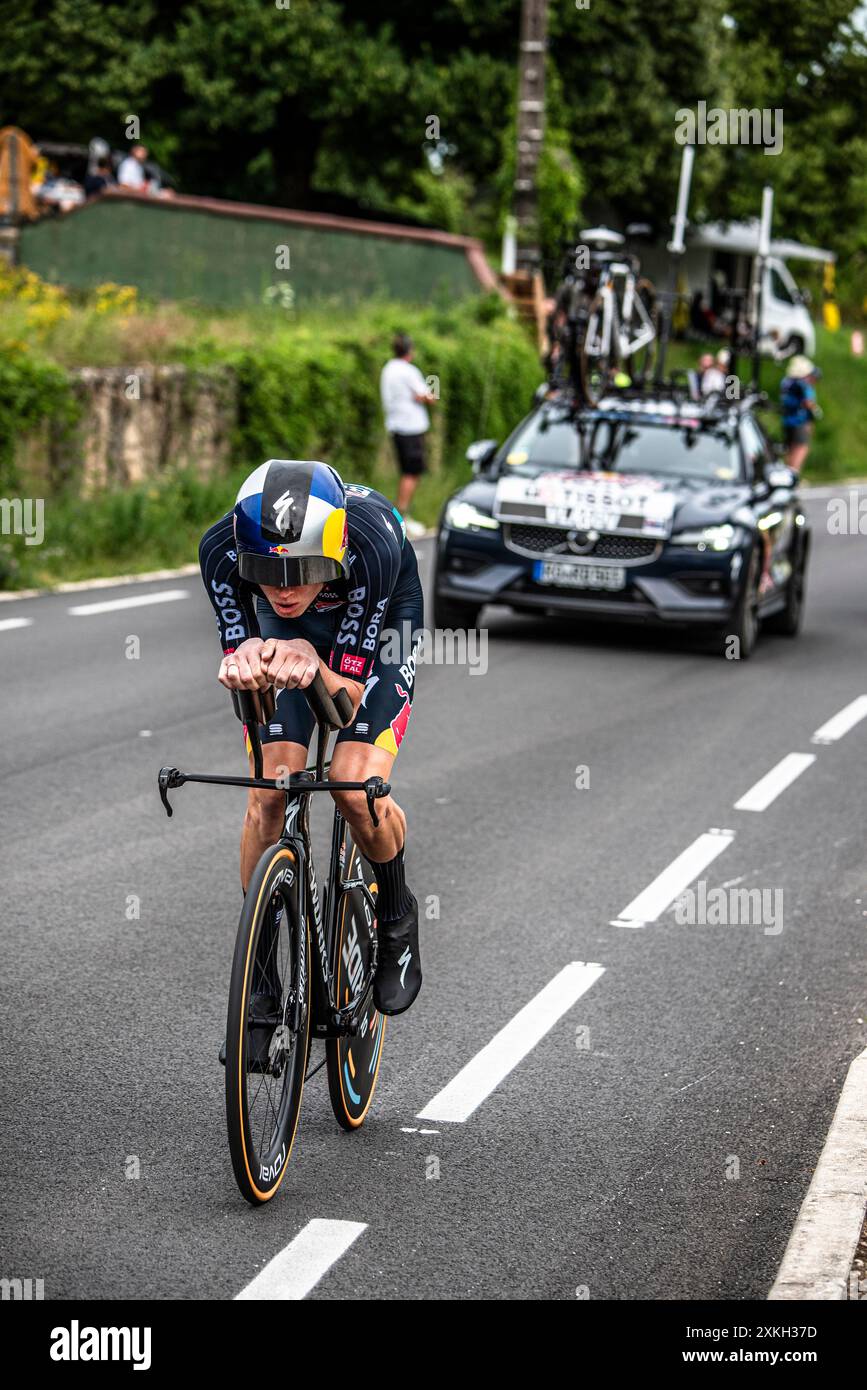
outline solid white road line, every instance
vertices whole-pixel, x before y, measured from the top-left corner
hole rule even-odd
[[[34,619],[26,618],[14,618],[12,619],[0,620],[0,631],[9,630],[26,627],[32,625]]]
[[[729,830],[713,830],[701,835],[689,846],[646,888],[624,909],[611,925],[629,927],[641,927],[656,920],[700,874],[734,840],[734,832]]]
[[[109,577],[101,577],[88,580],[62,583],[43,588],[33,588],[10,592],[4,591],[0,592],[0,603],[19,601],[23,599],[38,598],[48,595],[79,592],[174,579],[200,573],[199,563],[192,563],[175,568]],[[437,532],[431,528],[421,540],[425,543],[435,538]],[[418,545],[417,541],[412,543],[414,547]]]
[[[101,577],[88,580],[60,583],[49,587],[28,589],[11,592],[0,592],[0,603],[16,601],[27,598],[39,598],[52,594],[61,594],[88,591],[120,586],[168,580],[200,573],[200,567],[197,562],[172,569],[165,569],[113,577]]]
[[[867,715],[867,695],[861,695],[840,711],[813,733],[811,741],[815,743],[831,743],[841,738]]]
[[[163,590],[152,593],[70,607],[68,613],[74,616],[89,616],[114,611],[185,599],[190,592],[186,590]]]
[[[812,487],[808,485],[803,486],[800,493],[802,500],[807,501],[841,497],[844,492],[864,490],[864,481],[855,479],[849,482],[842,480],[834,486],[818,486]]]
[[[847,1296],[847,1284],[867,1205],[867,1049],[851,1063],[832,1123],[769,1298],[773,1300],[844,1300]]]
[[[735,803],[734,809],[758,812],[762,812],[816,760],[816,754],[791,753],[786,756]]]
[[[366,1223],[337,1220],[314,1219],[307,1224],[289,1245],[273,1258],[255,1278],[236,1295],[236,1300],[291,1301],[304,1299],[329,1269],[367,1228]]]
[[[460,1123],[468,1118],[573,1005],[604,973],[604,966],[577,961],[569,964],[554,977],[418,1114],[417,1118],[430,1121]]]

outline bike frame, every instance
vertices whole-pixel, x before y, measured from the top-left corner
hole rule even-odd
[[[389,795],[392,787],[378,776],[359,783],[325,780],[325,753],[329,732],[346,724],[345,710],[352,711],[347,697],[342,718],[340,703],[330,697],[319,676],[305,693],[317,719],[316,765],[277,779],[264,778],[259,725],[270,717],[267,702],[257,705],[267,692],[235,692],[235,711],[246,727],[256,777],[239,777],[186,773],[172,767],[161,768],[157,782],[168,817],[173,815],[167,792],[188,782],[282,791],[286,799],[284,830],[277,844],[292,849],[298,868],[298,900],[300,917],[315,944],[312,954],[319,967],[312,972],[311,1026],[315,1036],[331,1038],[358,1033],[358,1019],[367,1003],[377,966],[377,940],[371,925],[376,907],[362,876],[342,884],[340,876],[345,859],[347,824],[339,809],[335,806],[324,910],[318,891],[310,837],[309,816],[310,798],[315,792],[345,790],[365,792],[373,826],[379,825],[373,802]],[[345,893],[357,888],[363,891],[369,909],[370,967],[353,999],[341,1009],[334,995],[335,953],[338,908]],[[292,1019],[297,1031],[301,1016]]]
[[[291,849],[296,858],[299,876],[299,914],[309,930],[313,956],[318,968],[312,972],[311,1028],[314,1035],[323,1038],[356,1034],[358,1017],[365,1011],[377,966],[376,932],[370,931],[370,962],[368,970],[352,1001],[341,1009],[334,993],[335,962],[339,907],[343,894],[359,888],[369,900],[371,922],[375,911],[375,905],[362,876],[343,882],[340,875],[344,863],[347,825],[339,809],[335,807],[324,906],[320,899],[311,844],[309,818],[310,797],[314,791],[341,789],[367,790],[367,783],[322,782],[324,745],[328,732],[320,725],[317,768],[290,775],[291,790],[286,791],[287,800],[284,830],[278,843]],[[300,1024],[300,1018],[292,1021],[296,1029]]]
[[[652,341],[656,335],[655,327],[637,291],[637,283],[631,267],[625,263],[613,263],[607,266],[601,279],[598,292],[602,300],[602,329],[591,338],[590,333],[592,322],[588,325],[585,351],[588,356],[610,356],[612,342],[616,344],[619,359],[628,358]],[[630,325],[635,313],[641,325],[634,339],[630,339],[624,325]],[[622,282],[621,294],[618,300],[617,281]]]

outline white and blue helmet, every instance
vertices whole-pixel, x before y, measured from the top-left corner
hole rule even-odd
[[[328,582],[346,575],[347,521],[345,488],[337,471],[322,462],[271,459],[252,472],[239,489],[234,514],[240,577],[247,582],[282,587]]]

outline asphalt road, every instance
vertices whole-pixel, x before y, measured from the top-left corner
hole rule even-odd
[[[275,1202],[251,1212],[235,1189],[224,1135],[223,1072],[217,1063],[238,905],[237,848],[243,791],[185,787],[168,822],[155,789],[159,765],[243,772],[236,721],[215,676],[219,653],[212,617],[196,577],[0,604],[2,940],[2,1276],[44,1278],[46,1298],[233,1298],[295,1239],[326,1242],[314,1298],[747,1299],[767,1296],[819,1152],[850,1060],[866,1045],[867,868],[865,853],[867,718],[830,743],[810,741],[827,720],[867,691],[865,538],[828,536],[822,498],[810,502],[814,547],[805,631],[798,642],[766,635],[749,663],[726,662],[670,635],[543,624],[489,609],[488,672],[426,665],[394,782],[409,819],[408,877],[420,901],[436,900],[440,917],[423,925],[424,989],[413,1011],[388,1025],[378,1091],[364,1129],[351,1137],[336,1128],[323,1071],[309,1082],[291,1167]],[[639,926],[630,907],[677,857],[710,831],[728,831],[700,879],[781,893],[781,926],[681,925],[665,903]],[[419,1114],[539,994],[537,1033],[516,1045],[520,1060],[484,1095],[485,1055],[475,1069],[478,1104],[465,1119],[419,1119]],[[793,751],[816,759],[760,813],[734,806],[754,784]],[[76,606],[170,591],[180,599],[75,615]],[[346,1228],[308,1222],[359,1223],[330,1265],[327,1242]],[[140,638],[139,659],[125,656],[129,636]]]

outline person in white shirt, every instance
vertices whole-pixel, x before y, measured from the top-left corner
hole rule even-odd
[[[726,386],[726,375],[720,364],[718,356],[716,364],[712,355],[708,353],[701,356],[699,361],[700,383],[701,392],[703,396],[722,393]]]
[[[412,364],[413,344],[408,335],[399,332],[393,342],[393,357],[383,368],[380,379],[380,389],[386,428],[393,440],[400,474],[397,502],[397,508],[405,520],[408,535],[417,537],[425,529],[407,515],[421,474],[425,471],[425,436],[431,424],[426,407],[437,399],[429,391],[420,370]]]
[[[137,144],[131,148],[130,153],[121,161],[117,173],[117,182],[119,186],[139,191],[147,191],[148,181],[144,166],[148,151],[143,145]]]

